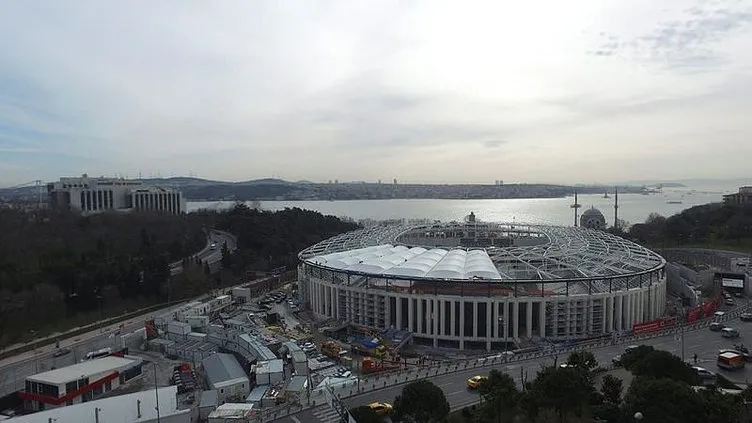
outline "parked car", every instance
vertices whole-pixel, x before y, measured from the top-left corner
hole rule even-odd
[[[696,366],[693,366],[693,368],[697,373],[700,377],[702,379],[713,379],[717,376],[714,373],[704,368]]]
[[[740,320],[744,322],[748,322],[752,321],[752,313],[742,313],[740,316]]]
[[[717,322],[712,322],[709,327],[710,331],[718,332],[722,331],[725,327],[725,325],[721,323]]]

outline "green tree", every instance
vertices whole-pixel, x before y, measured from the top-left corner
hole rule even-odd
[[[487,380],[482,382],[479,390],[483,400],[483,406],[482,413],[491,421],[501,422],[502,420],[507,421],[514,415],[514,412],[520,398],[520,394],[512,377],[495,369],[490,372]]]
[[[598,365],[597,361],[594,355],[591,351],[575,351],[570,354],[568,358],[566,363],[576,368],[584,370],[590,372],[595,369]]]
[[[401,395],[396,398],[394,402],[394,408],[395,420],[416,423],[429,423],[440,422],[449,414],[450,408],[443,391],[438,386],[427,380],[421,380],[413,382],[404,387]]]
[[[543,407],[554,410],[558,416],[561,422],[565,421],[568,415],[572,414],[579,415],[586,409],[594,389],[591,381],[581,370],[571,367],[564,368],[551,366],[541,370],[531,385],[531,390],[535,393],[535,397]]]
[[[641,345],[636,348],[622,354],[621,361],[622,366],[627,370],[631,370],[634,364],[642,360],[649,354],[656,350],[651,346]]]
[[[603,396],[606,401],[612,404],[619,404],[621,401],[621,397],[623,390],[623,381],[615,376],[608,374],[603,377],[602,382],[601,392]]]
[[[654,350],[630,366],[632,373],[638,376],[646,376],[654,378],[667,378],[693,385],[700,383],[699,377],[694,369],[688,364],[684,362],[678,357],[666,351]]]
[[[633,380],[625,397],[624,409],[627,415],[633,415],[637,412],[642,413],[644,417],[641,423],[687,423],[693,421],[693,392],[690,386],[682,382],[669,379],[655,379],[648,377],[638,377]]]

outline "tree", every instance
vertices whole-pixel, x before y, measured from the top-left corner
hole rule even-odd
[[[625,397],[624,409],[628,416],[640,411],[644,417],[642,423],[653,423],[674,422],[679,423],[690,422],[693,413],[692,408],[693,392],[691,387],[684,383],[668,379],[655,379],[647,377],[637,377],[633,381]]]
[[[495,369],[489,373],[488,379],[482,382],[479,390],[484,402],[482,413],[492,421],[500,422],[509,420],[510,414],[513,414],[520,398],[520,394],[512,377]]]
[[[449,413],[450,407],[442,390],[431,382],[426,380],[421,380],[413,382],[404,387],[401,395],[396,398],[394,402],[394,408],[395,420],[417,423],[430,423],[442,421]]]
[[[551,366],[541,370],[531,385],[531,389],[543,408],[553,409],[559,417],[559,421],[564,421],[569,414],[581,415],[588,403],[594,389],[591,381],[581,370],[571,367],[564,368]]]
[[[622,354],[621,360],[621,364],[626,370],[631,370],[634,364],[642,360],[649,354],[656,350],[651,346],[641,345],[636,348]]]
[[[699,377],[694,369],[688,364],[684,362],[678,357],[666,351],[656,350],[649,353],[631,366],[632,373],[638,376],[646,376],[654,378],[668,378],[676,381],[680,381],[690,385],[694,385],[699,384]]]
[[[619,404],[621,401],[621,397],[623,390],[623,381],[612,375],[608,374],[603,377],[602,382],[601,392],[606,401],[613,404]]]
[[[567,364],[579,369],[586,370],[584,371],[590,372],[598,366],[597,360],[594,355],[591,351],[575,351],[570,354],[567,360]]]

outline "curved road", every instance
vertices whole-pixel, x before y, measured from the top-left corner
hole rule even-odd
[[[24,388],[26,377],[37,373],[72,364],[81,359],[87,352],[106,347],[119,347],[120,338],[113,335],[121,325],[118,323],[107,325],[65,340],[65,334],[59,334],[48,337],[50,343],[35,350],[26,352],[0,360],[0,397],[8,395]],[[220,231],[212,231],[209,236],[205,248],[195,255],[210,265],[221,261],[221,247],[224,242],[228,243],[228,247],[232,252],[236,247],[236,242],[234,236]],[[175,306],[144,314],[122,323],[121,333],[126,334],[144,327],[145,321],[181,306]],[[60,348],[70,348],[71,353],[61,357],[54,357],[56,339],[60,339]],[[216,248],[211,247],[211,243],[216,243]]]
[[[461,370],[452,373],[435,375],[434,371],[429,371],[429,379],[443,390],[453,410],[475,403],[479,400],[478,392],[467,390],[465,381],[475,375],[486,374],[493,368],[509,374],[520,384],[521,374],[526,374],[528,380],[534,379],[541,365],[553,365],[554,355],[532,359],[485,366],[465,369],[460,365]],[[721,337],[719,332],[712,332],[706,327],[685,332],[684,336],[685,356],[686,361],[692,361],[694,353],[698,355],[698,365],[718,373],[715,361],[719,349],[731,347],[734,343],[746,342],[752,347],[752,323],[745,323],[733,318],[726,325],[738,328],[742,338],[735,340],[729,340]],[[386,379],[388,385],[398,378],[403,384],[391,386],[378,390],[351,396],[352,387],[340,392],[344,402],[349,407],[355,407],[377,401],[393,402],[395,397],[400,394],[406,377],[409,382],[426,376],[425,370],[418,374],[383,377],[375,384],[381,387]],[[327,423],[336,421],[334,412],[325,404],[291,415],[272,420],[280,423],[323,422]],[[681,356],[681,336],[672,334],[640,341],[634,344],[650,345],[658,349],[665,350]],[[610,365],[613,357],[622,353],[626,345],[622,344],[591,349],[602,366]],[[739,372],[721,372],[730,380],[741,383],[752,379],[752,365]],[[374,383],[369,379],[365,382],[361,382],[361,387],[370,390]],[[558,356],[559,363],[567,358],[567,354],[563,353]],[[325,400],[321,398],[316,401],[320,403]]]

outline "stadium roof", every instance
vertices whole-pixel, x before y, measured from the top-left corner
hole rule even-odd
[[[375,226],[347,233],[328,239],[301,252],[300,258],[311,264],[336,270],[387,277],[425,279],[523,281],[549,281],[627,276],[653,271],[665,265],[663,258],[642,246],[606,232],[581,228],[496,223],[466,224],[448,224]],[[446,237],[446,233],[474,234],[483,233],[489,240],[507,239],[512,246],[466,247],[457,245],[462,236]],[[441,234],[441,240],[435,241],[427,234]],[[426,245],[433,241],[442,246]],[[423,243],[409,242],[417,239]]]

